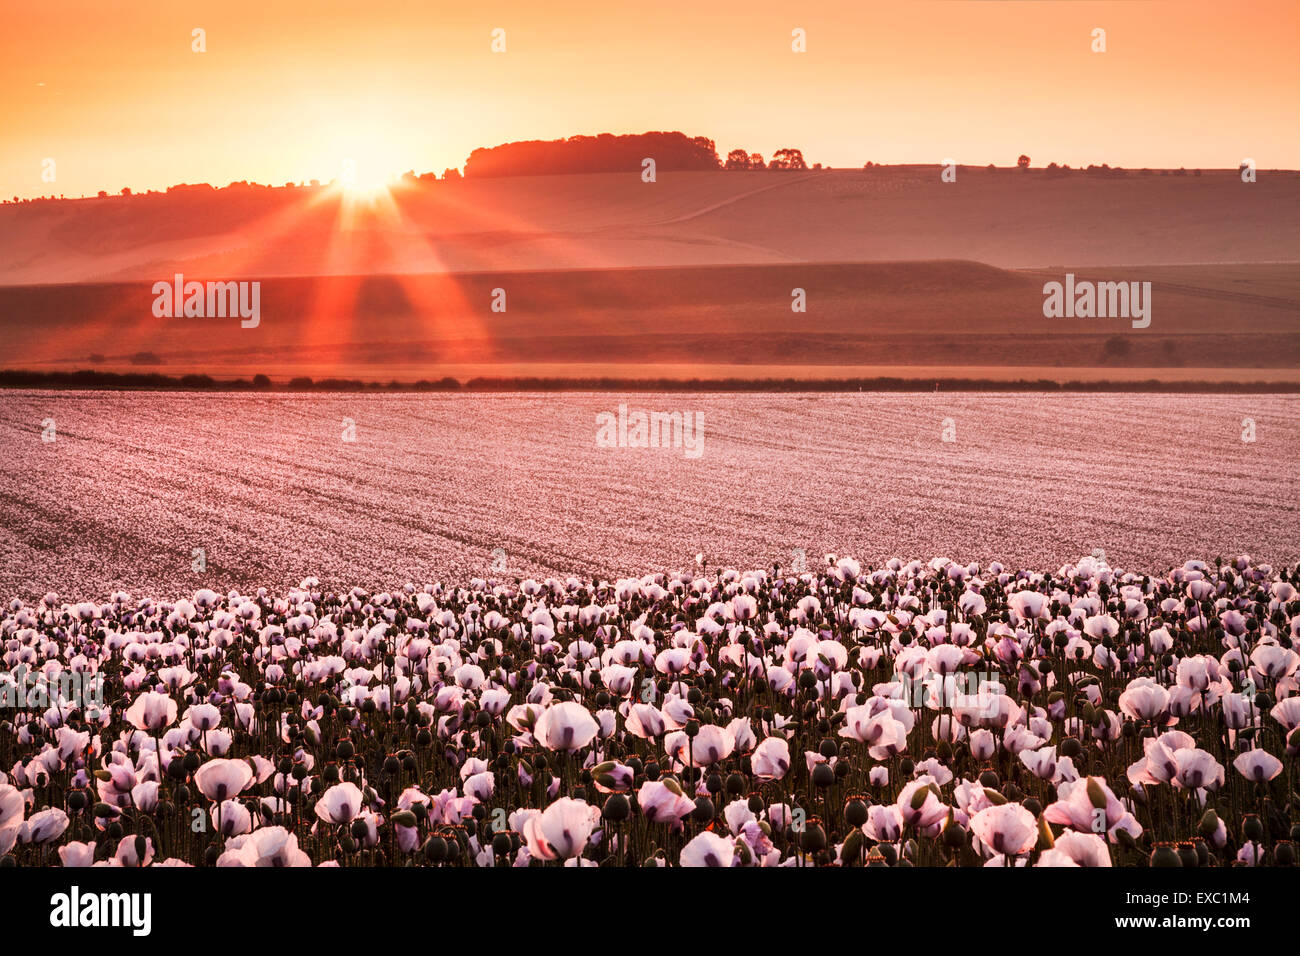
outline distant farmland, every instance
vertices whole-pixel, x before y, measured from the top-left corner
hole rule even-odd
[[[272,278],[262,281],[262,321],[257,329],[241,329],[238,319],[155,319],[149,283],[0,287],[0,329],[10,348],[5,365],[32,370],[69,372],[77,369],[233,378],[265,374],[280,382],[299,376],[410,382],[422,379],[490,377],[783,379],[860,378],[1286,382],[1300,377],[1300,269],[1279,265],[1075,270],[1080,276],[1153,282],[1153,321],[1140,331],[1124,319],[1044,319],[1042,283],[1064,273],[1009,271],[968,261],[703,267],[448,275]],[[798,287],[806,294],[807,312],[791,312],[791,292]],[[506,312],[490,310],[496,288],[505,291]]]
[[[875,167],[859,171],[667,173],[655,185],[614,173],[419,183],[372,201],[350,200],[324,188],[181,190],[173,194],[0,206],[0,332],[8,347],[4,367],[53,372],[98,371],[288,380],[297,377],[409,382],[455,377],[690,380],[869,379],[1031,381],[1295,382],[1300,376],[1300,173],[1264,171],[1248,186],[1232,170],[1108,172],[960,168],[956,183],[940,183],[937,167]],[[255,330],[227,320],[154,318],[152,287],[180,272],[187,278],[260,281],[263,319]],[[1141,330],[1122,319],[1044,319],[1042,288],[1069,271],[1082,279],[1152,283],[1153,322]],[[804,290],[806,312],[791,311],[795,289]]]

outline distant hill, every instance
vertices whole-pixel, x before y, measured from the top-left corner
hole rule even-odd
[[[351,196],[330,188],[185,187],[163,194],[0,206],[0,334],[7,368],[64,373],[84,368],[134,374],[417,381],[476,377],[909,379],[1277,381],[1300,379],[1300,172],[1267,172],[1245,185],[1234,170],[1203,171],[1202,175],[961,167],[953,184],[929,166],[805,171],[661,171],[655,183],[643,183],[637,166],[623,172],[406,181],[378,198]],[[1043,318],[1043,285],[1068,271],[1088,280],[1152,282],[1155,314],[1149,329],[1132,330],[1125,319],[1096,322]],[[155,318],[152,285],[180,273],[188,280],[260,281],[261,325],[243,330],[238,320]],[[807,312],[791,311],[792,289],[806,290]],[[491,309],[497,288],[507,295],[507,311]]]
[[[405,182],[375,202],[351,201],[329,187],[180,189],[170,193],[69,201],[0,205],[0,285],[159,279],[180,271],[204,278],[621,268],[726,264],[964,259],[1006,268],[1198,263],[1202,262],[1300,262],[1300,173],[1262,171],[1258,183],[1245,185],[1232,169],[1182,176],[1137,171],[1101,176],[1075,171],[960,168],[956,183],[941,183],[937,165],[852,170],[661,172],[655,184],[642,183],[637,167],[626,172]]]

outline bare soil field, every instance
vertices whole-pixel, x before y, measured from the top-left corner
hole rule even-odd
[[[810,567],[829,551],[879,563],[893,556],[933,555],[1054,568],[1100,548],[1113,566],[1146,571],[1243,552],[1282,565],[1300,560],[1299,397],[1263,395],[786,394],[286,395],[12,391],[0,399],[0,597],[38,598],[48,591],[102,599],[119,587],[137,596],[177,595],[202,587],[290,587],[311,574],[334,584],[375,588],[488,575],[499,547],[507,558],[506,576],[569,573],[611,576],[692,567],[699,551],[714,565],[790,565],[793,548],[805,549]],[[636,408],[703,415],[703,451],[597,446],[596,415],[623,402]],[[56,441],[41,441],[45,420],[55,421]],[[193,571],[193,549],[204,549],[206,569]],[[346,418],[356,426],[355,442],[342,441]],[[1241,440],[1246,418],[1254,423],[1254,442]]]

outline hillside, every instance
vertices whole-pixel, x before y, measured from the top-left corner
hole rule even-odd
[[[56,372],[85,368],[184,375],[353,377],[377,380],[506,375],[795,378],[880,376],[1162,380],[1295,381],[1300,373],[1300,173],[1267,173],[1248,186],[1229,170],[1180,175],[961,169],[956,184],[940,183],[936,168],[898,167],[850,171],[666,173],[649,185],[634,175],[602,174],[411,183],[377,198],[344,195],[331,188],[189,187],[167,194],[0,206],[0,326],[10,367]],[[1139,331],[1124,320],[1044,319],[1042,286],[1069,270],[1081,279],[1152,282],[1153,322]],[[178,273],[191,280],[247,278],[261,283],[261,325],[243,330],[237,320],[155,318],[152,285]],[[790,310],[795,288],[806,290],[807,312]],[[504,290],[506,311],[492,310],[496,289]]]
[[[171,375],[356,377],[381,381],[477,375],[557,375],[798,377],[901,374],[924,378],[951,373],[1080,378],[1172,376],[1179,379],[1292,380],[1300,366],[1300,272],[1290,266],[1077,270],[1078,277],[1153,281],[1152,326],[1134,331],[1129,320],[1055,320],[1042,317],[1043,282],[1062,273],[1011,271],[971,262],[824,264],[263,279],[260,325],[244,330],[237,318],[154,318],[149,282],[0,288],[0,333],[10,347],[7,365],[30,369],[159,372]],[[804,289],[808,312],[791,311],[791,291]],[[491,311],[496,289],[504,290],[506,312]]]
[[[208,278],[606,268],[689,265],[966,259],[1006,268],[1200,263],[1300,261],[1300,173],[1262,171],[1256,184],[1242,184],[1234,170],[1206,171],[1202,176],[1130,172],[1122,176],[962,167],[954,184],[940,183],[937,167],[874,167],[869,169],[802,172],[665,172],[651,185],[634,173],[492,178],[408,184],[375,199],[345,197],[331,187],[191,189],[165,194],[0,206],[0,285],[167,278],[177,270]]]

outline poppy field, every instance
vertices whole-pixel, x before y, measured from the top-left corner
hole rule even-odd
[[[575,578],[479,579],[377,592],[325,589],[313,578],[283,593],[199,590],[176,601],[138,600],[119,592],[103,602],[10,601],[0,624],[0,866],[177,866],[1160,867],[1293,866],[1300,825],[1298,787],[1300,598],[1293,570],[1239,558],[1189,562],[1160,574],[1129,573],[1090,556],[1052,571],[893,559],[875,567],[830,554],[812,570],[710,568],[607,581]]]

